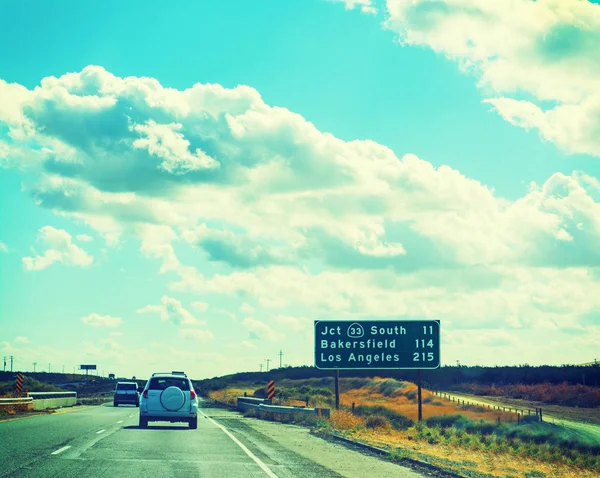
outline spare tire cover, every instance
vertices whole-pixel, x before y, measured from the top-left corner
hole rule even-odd
[[[173,411],[179,410],[183,406],[185,402],[185,397],[183,391],[177,387],[172,386],[167,388],[162,392],[160,397],[160,401],[162,405],[166,410]]]

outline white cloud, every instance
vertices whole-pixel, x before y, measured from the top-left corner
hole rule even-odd
[[[84,324],[94,327],[119,327],[122,323],[122,319],[118,317],[114,317],[107,315],[102,315],[95,313],[90,314],[90,315],[82,317],[81,320]]]
[[[249,304],[245,302],[240,306],[240,310],[245,314],[252,314],[255,310],[256,309]]]
[[[190,313],[187,309],[182,306],[181,302],[176,299],[167,296],[163,296],[161,300],[161,305],[148,305],[137,310],[137,313],[159,313],[161,320],[171,322],[176,325],[191,325],[196,324],[205,325],[204,321],[200,321]]]
[[[373,0],[327,0],[331,2],[344,3],[346,10],[351,10],[356,7],[360,7],[361,11],[368,14],[377,14],[377,8],[373,6]]]
[[[246,349],[252,350],[257,349],[257,345],[251,341],[241,341],[240,344],[240,346]]]
[[[211,332],[207,330],[193,329],[179,329],[179,336],[186,339],[202,342],[205,341],[210,341],[214,340],[214,336]]]
[[[463,70],[474,72],[487,99],[503,118],[515,125],[527,128],[537,128],[543,137],[555,143],[565,151],[600,156],[600,90],[597,85],[600,72],[600,57],[597,46],[600,42],[600,6],[591,2],[575,0],[546,0],[542,1],[516,0],[505,2],[470,0],[387,0],[386,28],[398,33],[401,44],[426,46],[458,62]],[[552,106],[544,106],[544,102],[554,102]],[[524,100],[523,93],[532,96]]]
[[[222,300],[231,308],[242,302],[244,316],[268,317],[268,324],[251,318],[243,322],[255,339],[284,340],[311,328],[313,318],[428,316],[453,320],[453,327],[498,326],[524,329],[564,323],[573,326],[600,308],[595,292],[600,284],[595,268],[600,264],[600,183],[585,173],[555,174],[513,202],[498,196],[493,189],[447,166],[437,167],[411,153],[398,156],[391,149],[371,141],[345,141],[320,131],[303,117],[284,108],[266,106],[257,91],[244,85],[233,89],[197,84],[184,91],[165,88],[150,78],[119,78],[98,67],[89,67],[81,72],[43,80],[40,87],[27,93],[28,108],[12,108],[4,123],[11,131],[11,146],[23,151],[23,167],[37,180],[26,191],[43,207],[87,225],[113,247],[135,236],[144,256],[158,261],[171,290],[192,291]],[[165,295],[159,305],[148,305],[139,311],[159,314],[162,320],[185,325],[198,321],[180,302]],[[201,152],[218,162],[218,167],[199,167]],[[238,322],[233,310],[217,308],[214,312]],[[519,116],[537,116],[525,106]],[[74,134],[81,127],[85,135]]]
[[[191,303],[191,306],[195,309],[202,312],[206,311],[208,309],[209,305],[208,303],[197,301]]]
[[[4,242],[0,241],[0,252],[4,253],[8,253],[8,247]]]
[[[72,243],[72,239],[70,234],[63,230],[56,229],[50,226],[45,226],[40,229],[38,239],[41,242],[47,247],[43,255],[37,255],[33,257],[27,257],[21,258],[26,269],[36,271],[41,270],[57,262],[69,266],[76,266],[85,267],[91,265],[93,261],[93,257],[80,248]]]
[[[28,338],[24,336],[17,336],[19,337],[15,337],[14,342],[18,344],[25,344],[30,342],[29,338]]]
[[[76,239],[81,242],[89,242],[93,241],[93,237],[89,235],[85,234],[80,234],[76,236]]]
[[[284,339],[284,335],[275,331],[268,325],[258,320],[251,317],[247,317],[242,321],[242,325],[243,325],[249,330],[250,336],[252,339],[272,341]]]

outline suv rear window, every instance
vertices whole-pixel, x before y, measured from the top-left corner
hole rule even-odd
[[[169,387],[173,386],[177,387],[183,391],[189,391],[190,387],[189,380],[185,379],[173,377],[155,377],[150,380],[149,389],[152,390],[164,390]]]
[[[130,383],[121,383],[117,385],[117,389],[120,390],[137,390],[137,388],[136,384]]]

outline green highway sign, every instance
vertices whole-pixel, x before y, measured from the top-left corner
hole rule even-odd
[[[315,344],[315,365],[317,369],[346,370],[369,369],[435,369],[440,367],[440,320],[364,320],[358,321],[318,320],[314,322]]]

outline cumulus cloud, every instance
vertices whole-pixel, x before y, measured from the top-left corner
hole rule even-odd
[[[258,340],[262,340],[273,341],[283,339],[284,335],[276,331],[264,322],[258,320],[251,317],[247,317],[242,321],[242,325],[246,327],[249,331],[249,335],[251,339]]]
[[[107,315],[102,315],[95,313],[90,314],[90,315],[82,317],[81,320],[84,324],[94,327],[119,327],[122,323],[122,319],[118,317],[114,317]]]
[[[352,10],[358,6],[363,13],[372,14],[377,14],[377,8],[373,4],[373,0],[327,0],[331,2],[341,3],[345,3],[345,10]]]
[[[19,344],[26,344],[30,342],[29,338],[28,338],[24,336],[18,336],[14,338],[14,343]]]
[[[0,241],[0,252],[3,253],[7,253],[8,251],[8,247],[4,242]]]
[[[198,301],[196,301],[191,303],[191,306],[195,309],[203,312],[207,310],[209,306],[209,304],[204,302]]]
[[[72,243],[72,238],[70,234],[64,230],[55,229],[51,226],[44,226],[39,230],[38,241],[47,247],[43,254],[32,257],[23,257],[22,260],[26,269],[30,271],[39,271],[55,263],[60,263],[64,265],[84,267],[91,265],[94,258],[81,248]]]
[[[81,242],[89,242],[93,241],[93,237],[89,235],[85,234],[80,234],[76,236],[76,239]]]
[[[23,167],[34,179],[25,190],[41,206],[88,225],[111,246],[135,236],[145,257],[158,261],[171,290],[193,292],[237,303],[253,303],[257,311],[242,305],[244,315],[258,317],[267,308],[269,323],[248,317],[242,322],[254,339],[279,340],[280,330],[301,332],[303,322],[322,317],[444,317],[459,327],[501,324],[519,328],[555,323],[575,324],[600,307],[595,291],[600,285],[594,266],[600,265],[600,186],[598,180],[581,172],[553,175],[515,201],[499,197],[491,188],[446,165],[436,167],[414,154],[398,155],[388,147],[369,140],[344,141],[318,129],[303,117],[286,109],[265,104],[257,91],[244,85],[229,90],[218,85],[198,84],[184,90],[165,88],[152,78],[121,78],[92,65],[79,72],[44,79],[35,90],[11,86],[10,105],[2,105],[0,120],[9,131],[10,148],[19,148],[20,155],[12,155],[7,167]],[[186,326],[198,321],[178,300],[165,295],[159,305],[149,305],[137,311],[159,314],[162,320]],[[445,2],[436,2],[418,11],[427,38],[409,32],[404,41],[427,44],[446,12],[427,14]],[[401,17],[414,7],[389,0],[389,27],[397,28]],[[438,47],[460,51],[461,37],[448,46],[447,30],[441,29]],[[200,253],[212,263],[198,270],[193,253]],[[56,260],[52,254],[30,263],[40,268]],[[519,114],[540,121],[535,110],[525,105]],[[471,9],[466,7],[460,19],[470,26]],[[560,101],[580,103],[565,93]],[[236,320],[232,311],[214,311]],[[408,15],[409,27],[419,18]],[[498,91],[501,80],[491,81]]]
[[[213,334],[208,330],[194,329],[179,329],[179,336],[182,338],[200,342],[207,341],[212,341],[214,338]]]
[[[159,313],[161,320],[170,322],[176,325],[191,325],[196,324],[205,325],[205,322],[200,321],[185,308],[179,300],[167,296],[163,296],[160,305],[148,305],[137,310],[137,313]]]
[[[600,42],[600,5],[588,1],[572,0],[516,0],[509,2],[469,0],[386,0],[387,18],[384,26],[398,34],[400,44],[425,46],[458,62],[461,68],[476,75],[489,103],[504,119],[519,127],[537,129],[543,137],[568,152],[600,156],[600,90],[597,85],[600,74],[600,57],[597,46]]]

